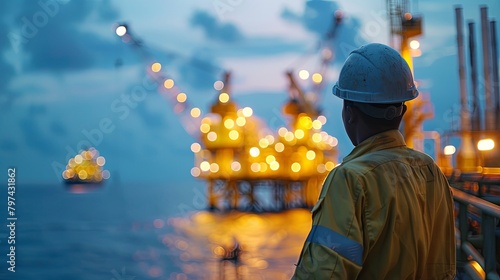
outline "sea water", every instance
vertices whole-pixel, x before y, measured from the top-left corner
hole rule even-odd
[[[16,189],[15,272],[9,271],[8,256],[9,252],[7,218],[7,203],[4,210],[0,209],[0,218],[4,224],[0,233],[0,279],[45,280],[87,280],[104,279],[108,280],[175,279],[289,279],[292,273],[303,243],[310,228],[310,214],[308,210],[300,209],[276,213],[259,214],[238,212],[209,212],[204,210],[206,203],[203,187],[186,185],[106,183],[100,186],[84,185],[67,186],[60,184],[18,184]],[[225,254],[237,245],[242,250],[237,262],[223,261]],[[7,201],[6,194],[1,194],[0,199]]]

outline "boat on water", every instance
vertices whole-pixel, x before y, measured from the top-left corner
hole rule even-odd
[[[106,161],[104,157],[100,155],[96,148],[90,148],[89,149],[83,150],[73,158],[69,159],[68,163],[65,170],[63,171],[62,176],[65,184],[100,184],[111,176],[108,170],[103,170],[103,165],[104,167]]]

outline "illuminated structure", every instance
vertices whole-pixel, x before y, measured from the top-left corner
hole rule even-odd
[[[208,205],[210,209],[275,210],[298,207],[312,207],[317,200],[322,181],[328,173],[337,163],[337,139],[321,129],[327,118],[320,114],[317,105],[324,75],[333,56],[332,43],[338,27],[342,21],[343,12],[335,11],[332,26],[321,46],[321,70],[310,75],[307,70],[299,70],[299,78],[312,81],[312,90],[304,93],[295,81],[292,72],[286,74],[290,81],[289,100],[283,107],[283,113],[290,117],[288,127],[280,127],[276,132],[272,132],[263,121],[254,116],[251,107],[239,108],[232,99],[229,84],[230,75],[226,72],[224,81],[216,81],[213,86],[218,92],[216,100],[205,116],[200,108],[190,106],[187,94],[178,89],[173,79],[162,72],[162,66],[159,62],[149,60],[151,55],[143,48],[143,43],[132,35],[126,24],[117,25],[115,31],[123,42],[134,45],[149,62],[148,74],[159,86],[159,91],[172,105],[174,112],[178,114],[185,130],[199,141],[190,145],[195,157],[195,166],[190,170],[193,176],[208,181]],[[263,197],[262,192],[272,193]]]
[[[460,125],[458,129],[447,132],[446,138],[459,138],[460,145],[455,156],[456,162],[455,166],[449,159],[448,175],[456,174],[459,178],[461,174],[483,174],[486,178],[498,176],[500,172],[500,151],[494,144],[500,140],[500,124],[493,121],[496,115],[500,116],[500,106],[491,106],[500,103],[500,96],[498,92],[498,88],[485,81],[484,90],[486,97],[482,112],[479,108],[478,83],[474,22],[469,21],[468,26],[470,70],[472,95],[468,96],[468,92],[466,73],[466,53],[464,41],[464,22],[461,7],[455,7],[457,38],[460,91],[461,110],[460,115]],[[487,22],[487,7],[481,6],[481,22],[483,57],[483,62],[486,66],[483,70],[483,77],[492,76],[498,80],[498,64],[495,64],[496,59],[492,60],[487,57],[490,53],[493,57],[497,56],[495,25],[495,21]],[[450,159],[455,153],[455,148],[449,149],[444,151]],[[488,37],[488,26],[491,32]],[[485,125],[480,124],[482,118]],[[472,101],[471,107],[468,100]]]
[[[62,175],[64,182],[68,184],[72,184],[93,183],[93,184],[100,183],[105,179],[108,179],[110,175],[108,170],[101,170],[105,163],[105,159],[103,156],[99,156],[99,152],[94,148],[90,148],[90,149],[82,151],[73,158],[69,160],[65,171],[63,171]]]
[[[322,127],[326,122],[326,118],[304,108],[305,103],[292,99],[284,105],[283,112],[291,117],[289,128],[281,126],[275,134],[270,131],[263,122],[253,115],[253,111],[250,107],[240,108],[232,101],[228,84],[230,74],[226,74],[224,85],[210,111],[201,121],[200,130],[200,143],[192,143],[191,148],[195,155],[195,165],[190,172],[193,176],[207,180],[208,184],[209,207],[223,209],[249,208],[251,210],[268,210],[255,195],[258,187],[271,187],[274,194],[273,210],[295,207],[311,207],[317,200],[321,183],[328,172],[333,169],[336,163],[336,152],[337,139],[322,131]]]

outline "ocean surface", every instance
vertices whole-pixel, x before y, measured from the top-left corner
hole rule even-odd
[[[45,280],[79,280],[204,279],[289,279],[311,224],[310,211],[299,209],[276,213],[256,214],[233,211],[228,213],[208,212],[204,210],[206,203],[203,187],[157,184],[128,184],[107,182],[101,186],[91,186],[79,185],[68,187],[62,184],[44,185],[24,185],[20,183],[16,186],[15,203],[15,273],[8,271],[9,264],[7,260],[11,245],[7,244],[10,232],[7,219],[7,191],[0,193],[0,201],[4,201],[0,210],[1,227],[0,234],[0,279]],[[238,245],[241,249],[241,256],[237,265],[232,262],[220,262],[224,253]]]

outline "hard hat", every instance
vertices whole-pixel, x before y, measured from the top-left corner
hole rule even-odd
[[[341,70],[338,81],[333,88],[333,94],[339,98],[362,103],[396,103],[411,100],[418,96],[418,92],[415,85],[411,71],[407,63],[398,52],[388,46],[377,43],[371,43],[354,50],[350,53]]]

